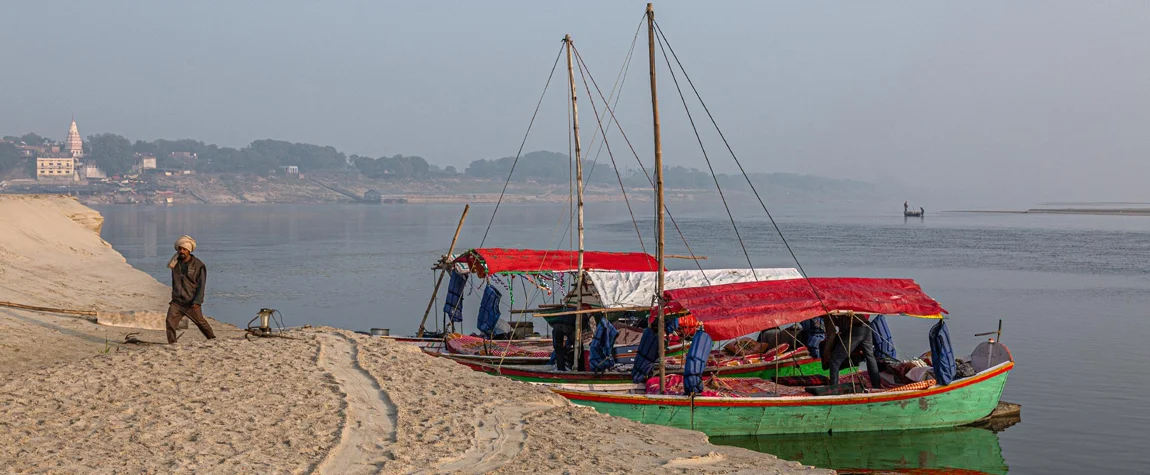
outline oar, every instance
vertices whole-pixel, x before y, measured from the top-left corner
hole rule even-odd
[[[417,338],[422,338],[425,332],[425,324],[429,314],[436,300],[437,292],[441,285],[443,279],[447,272],[447,269],[442,269],[434,287],[432,295],[426,309],[417,333]],[[451,257],[463,224],[469,209],[469,205],[465,205],[465,208],[462,214],[447,253],[447,258],[450,259]]]

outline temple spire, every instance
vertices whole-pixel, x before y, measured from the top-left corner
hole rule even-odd
[[[83,155],[83,149],[82,140],[78,130],[78,128],[73,115],[71,123],[65,143],[65,152],[69,153],[74,158],[81,158]]]

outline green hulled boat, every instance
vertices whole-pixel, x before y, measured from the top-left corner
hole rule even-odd
[[[712,436],[724,436],[821,432],[825,433],[919,429],[960,426],[975,422],[991,414],[997,406],[1008,375],[1014,366],[1014,362],[1005,362],[969,378],[962,379],[945,386],[937,385],[923,390],[830,396],[774,397],[694,397],[679,395],[620,394],[607,391],[585,391],[557,388],[552,390],[579,405],[592,407],[600,412],[641,422],[701,431]]]

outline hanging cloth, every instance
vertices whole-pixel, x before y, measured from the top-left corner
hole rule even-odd
[[[690,348],[687,354],[684,366],[684,395],[700,394],[704,391],[702,378],[712,347],[712,338],[704,331],[697,331],[692,339]]]
[[[658,345],[656,332],[650,328],[644,330],[636,355],[632,371],[633,382],[637,384],[645,384],[649,378],[655,366],[656,361],[658,358]]]
[[[488,284],[484,291],[478,316],[477,328],[485,338],[490,338],[497,325],[500,315],[501,315],[499,305],[502,294],[495,286]]]
[[[876,358],[881,359],[897,359],[897,355],[895,346],[893,342],[893,337],[884,315],[877,315],[871,320],[870,325]]]
[[[615,343],[619,333],[612,323],[603,318],[598,324],[591,343],[589,363],[592,371],[599,373],[611,368],[615,363]]]
[[[469,274],[460,273],[453,270],[449,282],[448,291],[443,310],[444,314],[448,316],[452,322],[462,322],[462,305],[464,286],[467,281]]]
[[[942,385],[948,385],[955,379],[956,369],[956,363],[949,336],[949,333],[944,320],[941,320],[933,326],[929,332],[929,339],[931,351],[931,359],[936,381]]]
[[[809,354],[815,358],[821,358],[821,353],[824,341],[826,336],[823,328],[817,324],[817,319],[808,319],[800,323],[803,339],[802,343],[807,349]]]

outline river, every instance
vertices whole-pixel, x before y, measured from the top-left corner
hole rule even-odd
[[[912,277],[950,312],[949,328],[956,354],[965,355],[1003,319],[1003,340],[1017,361],[1002,399],[1023,405],[1022,422],[1002,432],[938,431],[805,437],[715,439],[830,468],[949,466],[967,459],[967,469],[991,473],[1144,473],[1149,470],[1150,397],[1144,392],[1150,376],[1150,327],[1144,321],[1150,307],[1150,218],[1101,216],[929,213],[924,219],[904,219],[896,208],[877,210],[869,206],[824,204],[771,210],[795,253],[811,276]],[[165,265],[177,236],[190,233],[200,243],[196,253],[210,268],[207,314],[242,327],[263,307],[280,309],[288,325],[321,324],[351,329],[390,328],[393,334],[409,334],[417,328],[435,281],[430,266],[448,247],[463,205],[347,205],[174,206],[109,206],[97,208],[107,217],[101,234],[136,267],[167,283],[170,278]],[[570,245],[566,205],[503,205],[483,245],[490,247],[553,248]],[[720,206],[698,203],[677,206],[677,224],[705,268],[746,267],[748,262]],[[644,243],[640,245],[629,213],[619,205],[589,206],[586,248],[600,250],[654,250],[649,204],[637,212]],[[735,212],[743,243],[755,267],[794,267],[789,254],[763,214],[745,206]],[[888,318],[901,356],[926,352],[928,320]],[[479,247],[491,216],[491,205],[471,208],[458,248]],[[674,227],[668,222],[667,253],[688,253]],[[478,296],[467,297],[464,316],[471,330]],[[672,269],[695,268],[690,260],[669,261]]]

